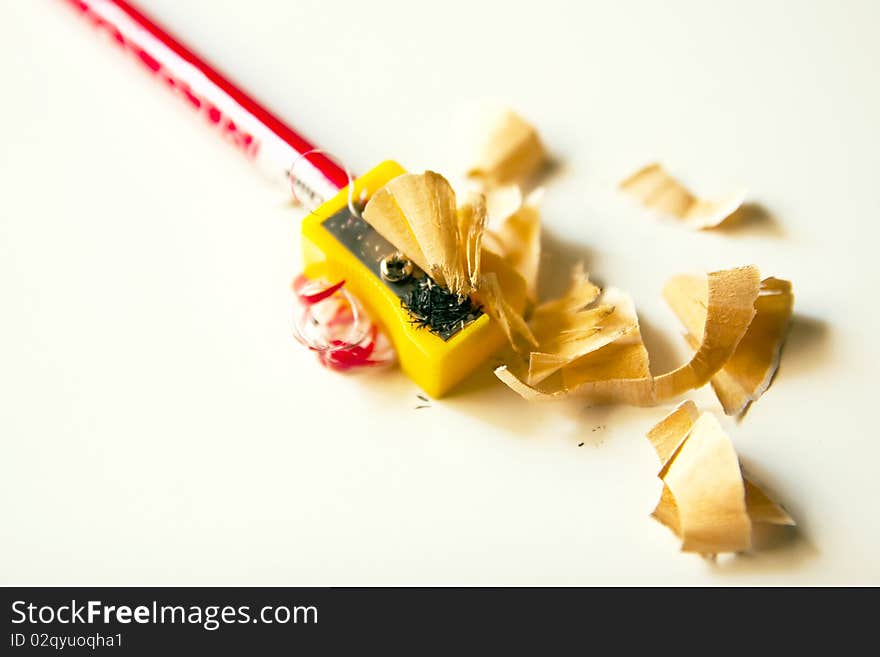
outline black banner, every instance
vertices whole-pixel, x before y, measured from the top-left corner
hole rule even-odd
[[[754,624],[775,624],[782,603],[792,604],[794,596],[765,591],[719,590],[602,589],[250,588],[1,588],[5,631],[0,654],[94,654],[111,655],[210,654],[357,654],[361,651],[417,655],[442,648],[451,654],[468,653],[480,646],[494,655],[501,646],[536,649],[538,654],[551,654],[575,647],[587,648],[614,642],[613,654],[651,639],[662,645],[689,627],[729,634],[732,640],[747,639]]]

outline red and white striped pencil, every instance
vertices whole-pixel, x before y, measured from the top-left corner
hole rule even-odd
[[[65,0],[97,29],[105,32],[163,84],[179,96],[222,136],[272,176],[288,178],[292,167],[296,164],[296,193],[301,198],[307,197],[313,204],[329,198],[348,184],[348,176],[345,170],[320,151],[308,140],[129,2],[122,0]]]

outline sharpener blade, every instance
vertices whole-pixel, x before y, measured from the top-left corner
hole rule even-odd
[[[414,264],[413,274],[407,279],[397,283],[391,282],[381,276],[381,262],[387,256],[396,252],[396,248],[363,219],[352,214],[349,207],[345,207],[322,222],[322,226],[392,292],[403,302],[416,286],[418,280],[427,275]],[[426,328],[443,340],[448,341],[484,313],[476,308],[470,321],[442,331]]]

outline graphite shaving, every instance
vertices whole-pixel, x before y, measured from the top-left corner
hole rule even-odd
[[[479,316],[481,308],[473,303],[469,297],[458,295],[438,285],[429,276],[424,276],[417,280],[415,285],[401,301],[403,307],[410,313],[412,323],[421,328],[426,328],[446,340]]]

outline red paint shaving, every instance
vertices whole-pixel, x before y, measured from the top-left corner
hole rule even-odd
[[[347,371],[355,367],[385,365],[387,360],[376,360],[371,358],[376,349],[378,332],[377,326],[373,325],[369,339],[363,345],[347,345],[341,341],[334,341],[334,345],[339,349],[318,352],[318,357],[321,363],[330,368],[339,371]]]
[[[394,360],[394,353],[389,341],[374,323],[368,318],[355,299],[344,288],[345,280],[332,284],[323,284],[300,275],[291,283],[299,304],[295,336],[300,342],[316,353],[319,361],[326,367],[335,371],[345,372],[364,367],[373,367],[388,364]]]
[[[319,291],[309,294],[305,294],[301,292],[302,287],[309,281],[302,274],[294,280],[293,288],[302,302],[308,305],[314,305],[332,296],[345,285],[345,280],[341,280],[337,283]],[[300,283],[301,278],[303,282]]]

